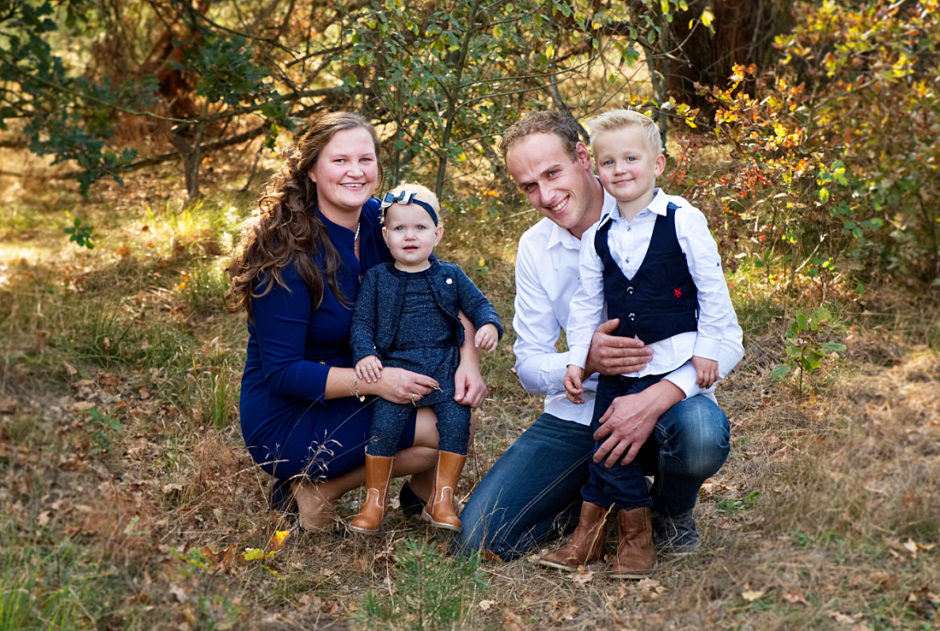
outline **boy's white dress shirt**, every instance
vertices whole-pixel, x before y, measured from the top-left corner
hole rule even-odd
[[[704,215],[682,197],[668,195],[656,188],[651,204],[629,221],[621,217],[617,211],[611,213],[612,224],[608,233],[608,247],[615,262],[628,279],[636,275],[645,258],[657,217],[664,216],[670,202],[678,207],[675,216],[676,235],[698,293],[698,331],[681,333],[650,345],[654,353],[652,361],[641,371],[627,375],[631,377],[670,373],[668,378],[689,396],[696,379],[690,359],[694,355],[719,362],[719,373],[722,378],[743,356],[742,333],[732,306],[717,247],[709,231]],[[587,230],[582,237],[583,246],[579,258],[580,285],[571,303],[568,323],[569,363],[584,367],[594,329],[604,319],[603,264],[593,244],[599,223]]]

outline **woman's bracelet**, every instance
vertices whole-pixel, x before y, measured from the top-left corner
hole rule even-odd
[[[358,377],[354,371],[353,384],[353,394],[360,402],[364,402],[365,396],[360,394],[358,390]]]

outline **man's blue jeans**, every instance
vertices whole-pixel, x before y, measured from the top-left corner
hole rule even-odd
[[[489,550],[508,561],[538,547],[540,543],[566,532],[577,523],[581,504],[580,491],[588,476],[588,467],[594,442],[590,427],[543,413],[507,450],[489,470],[473,492],[460,515],[464,527],[453,543],[455,551]]]
[[[580,490],[586,481],[594,443],[590,428],[543,413],[504,453],[480,482],[460,515],[464,529],[454,541],[455,551],[490,550],[505,560],[511,560],[537,548],[541,543],[568,530],[577,523],[581,500]],[[644,473],[655,477],[651,493],[654,510],[667,515],[678,515],[693,509],[700,485],[721,467],[729,453],[729,424],[726,416],[715,402],[704,396],[695,396],[676,404],[661,417],[636,459]]]

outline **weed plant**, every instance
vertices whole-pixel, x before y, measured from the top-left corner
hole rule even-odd
[[[352,614],[352,619],[361,629],[407,629],[417,631],[475,627],[473,617],[474,605],[486,596],[489,586],[480,568],[480,554],[474,554],[467,558],[449,558],[430,542],[407,538],[396,546],[395,561],[388,590],[370,589],[363,598],[359,608]]]

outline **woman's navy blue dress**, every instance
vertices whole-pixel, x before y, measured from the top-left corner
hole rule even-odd
[[[353,367],[349,341],[352,309],[359,291],[362,272],[375,265],[392,259],[381,234],[378,200],[371,200],[362,208],[360,230],[360,258],[355,257],[353,232],[320,216],[344,265],[337,278],[346,303],[340,301],[326,285],[321,306],[313,310],[308,289],[293,267],[284,270],[283,275],[287,288],[276,285],[265,297],[252,299],[254,322],[250,323],[246,362],[241,386],[240,409],[242,434],[253,459],[267,472],[283,481],[299,474],[331,478],[363,465],[371,418],[370,398],[363,403],[353,397],[323,400],[329,367]],[[413,413],[397,446],[402,449],[413,445],[415,417]]]

